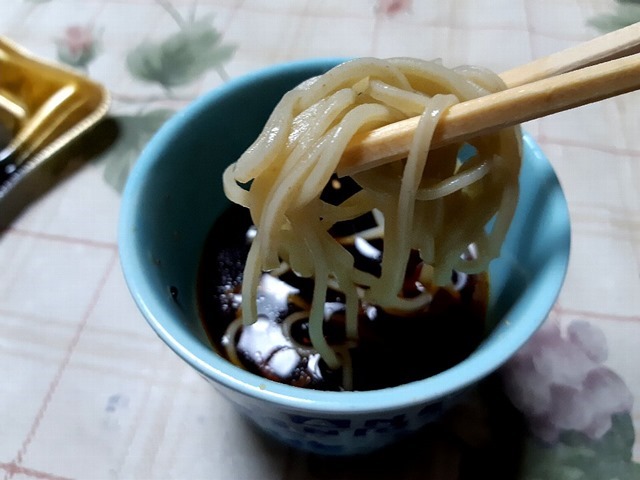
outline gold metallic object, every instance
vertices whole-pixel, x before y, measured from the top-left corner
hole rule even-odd
[[[106,114],[110,101],[109,95],[104,87],[71,69],[36,58],[7,38],[0,36],[0,123],[10,136],[9,143],[0,149],[0,194],[22,174],[35,167],[92,126]]]

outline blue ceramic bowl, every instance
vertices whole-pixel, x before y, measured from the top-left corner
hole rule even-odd
[[[548,160],[529,136],[524,137],[524,163],[521,176],[521,194],[515,218],[500,258],[492,263],[489,315],[496,325],[472,356],[452,368],[430,378],[397,387],[365,392],[335,392],[313,391],[276,383],[239,369],[219,356],[212,348],[198,317],[194,286],[203,243],[212,223],[228,204],[221,187],[222,172],[256,137],[272,109],[284,93],[311,76],[319,75],[338,63],[338,59],[318,59],[279,65],[236,79],[205,95],[170,120],[149,143],[131,173],[123,198],[119,235],[121,263],[128,286],[144,317],[162,340],[222,393],[239,411],[265,431],[291,446],[323,454],[347,455],[365,453],[394,442],[439,417],[469,387],[497,369],[521,347],[545,319],[561,288],[568,263],[570,231],[566,200]]]

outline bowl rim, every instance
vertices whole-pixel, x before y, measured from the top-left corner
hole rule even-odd
[[[237,367],[215,353],[211,347],[205,347],[193,335],[189,344],[177,337],[170,326],[177,321],[163,304],[163,300],[145,276],[148,265],[147,251],[136,240],[135,228],[139,207],[144,201],[141,195],[143,185],[161,157],[161,153],[188,124],[203,111],[230,92],[247,86],[264,78],[289,74],[341,63],[343,58],[316,58],[281,63],[257,70],[234,79],[202,95],[166,122],[147,144],[129,175],[122,198],[118,228],[118,247],[121,266],[127,286],[138,308],[157,335],[179,356],[207,379],[245,395],[299,412],[328,413],[336,416],[394,410],[432,403],[463,390],[496,370],[512,356],[543,323],[557,298],[567,273],[569,252],[553,262],[549,268],[553,269],[552,280],[543,286],[545,294],[543,299],[527,303],[526,310],[518,303],[500,320],[508,322],[510,318],[525,314],[534,320],[516,323],[520,328],[510,328],[502,335],[499,347],[495,345],[472,353],[469,357],[453,367],[433,376],[398,386],[369,391],[339,392],[312,390],[274,382]],[[547,158],[529,134],[523,133],[523,146],[545,171],[557,178]],[[569,215],[565,197],[560,187],[561,201],[558,205],[562,210],[559,214],[566,216],[567,243],[570,239]]]

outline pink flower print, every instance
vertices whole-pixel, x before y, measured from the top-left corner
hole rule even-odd
[[[527,417],[532,433],[542,440],[551,443],[555,442],[563,431],[574,431],[581,432],[594,440],[602,437],[611,427],[613,414],[631,411],[633,400],[631,393],[622,379],[614,372],[603,365],[608,355],[606,341],[603,332],[586,321],[574,321],[568,327],[564,336],[557,322],[548,321],[514,357],[503,370],[506,392],[514,405]]]
[[[592,360],[597,363],[601,363],[605,361],[608,355],[607,348],[606,339],[602,331],[593,327],[588,323],[583,321],[581,322],[574,322],[570,324],[567,330],[567,337],[570,342],[584,352]]]
[[[391,16],[395,15],[399,13],[406,12],[410,11],[412,6],[412,0],[377,0],[376,9],[377,12],[386,15]]]
[[[84,68],[93,60],[97,51],[97,42],[95,33],[92,27],[78,25],[74,25],[66,28],[62,37],[56,40],[58,58],[62,61],[75,67]]]

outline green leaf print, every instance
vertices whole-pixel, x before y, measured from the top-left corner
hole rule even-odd
[[[175,112],[163,109],[135,115],[119,115],[111,118],[116,122],[118,129],[118,135],[117,139],[110,149],[101,156],[99,160],[105,163],[104,177],[106,182],[118,191],[122,191],[129,173],[145,145],[164,123]]]
[[[232,58],[236,47],[222,43],[222,35],[213,27],[211,16],[183,25],[180,31],[159,42],[145,42],[131,51],[127,57],[127,66],[132,75],[144,81],[158,83],[167,89],[178,86],[187,84],[197,79],[207,71],[212,69],[216,70],[225,78],[223,64]]]
[[[589,24],[602,32],[610,32],[630,25],[640,21],[640,0],[627,0],[625,1],[619,1],[614,12],[610,14],[603,14],[595,17],[589,20]]]
[[[632,452],[634,441],[634,430],[632,420],[629,413],[615,415],[612,419],[613,423],[611,428],[601,439],[593,440],[581,433],[573,432],[565,432],[556,444],[549,446],[542,444],[535,440],[530,440],[528,444],[527,453],[523,470],[522,480],[640,480],[640,464],[632,462]]]

